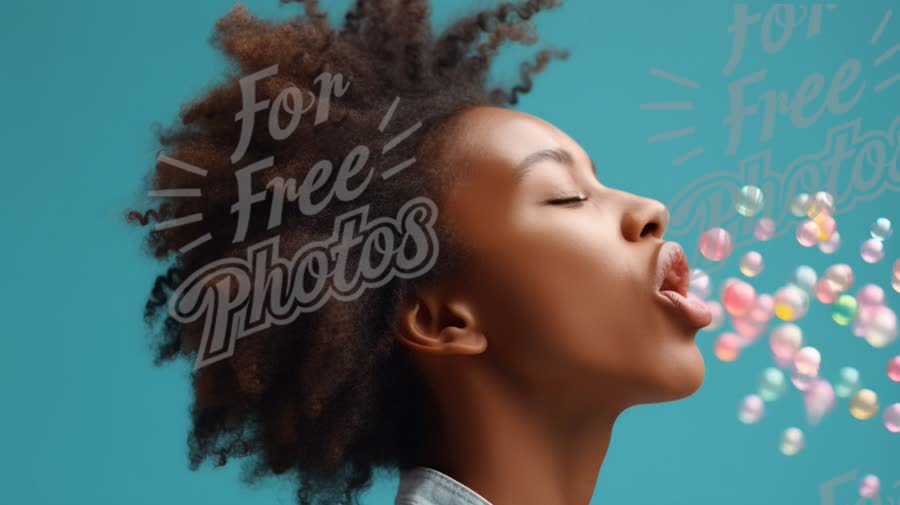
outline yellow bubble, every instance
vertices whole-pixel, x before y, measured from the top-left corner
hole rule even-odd
[[[789,321],[794,320],[793,311],[789,305],[783,304],[776,304],[775,309],[775,313],[778,318],[785,321]]]
[[[878,398],[876,393],[869,389],[860,389],[849,399],[849,410],[851,415],[858,420],[866,420],[871,418],[879,411]]]

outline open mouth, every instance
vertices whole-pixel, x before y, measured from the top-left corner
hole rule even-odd
[[[697,329],[702,328],[710,324],[712,316],[705,302],[695,297],[688,295],[690,268],[685,254],[681,246],[671,241],[663,244],[660,250],[657,261],[657,287],[658,295],[679,319]]]
[[[658,269],[659,284],[658,291],[671,291],[676,293],[683,297],[687,297],[689,284],[689,265],[683,250],[677,243],[671,242],[667,242],[660,253],[660,263]]]

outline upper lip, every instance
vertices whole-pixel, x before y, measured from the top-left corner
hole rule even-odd
[[[655,286],[657,291],[670,290],[676,292],[685,298],[688,293],[690,271],[688,262],[683,249],[677,242],[666,241],[661,247],[657,259],[656,277]]]

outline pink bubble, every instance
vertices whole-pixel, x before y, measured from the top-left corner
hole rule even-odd
[[[764,414],[765,409],[764,402],[760,396],[752,394],[745,397],[742,401],[739,410],[738,417],[740,421],[746,424],[750,424],[758,422]]]
[[[882,241],[874,238],[864,241],[860,249],[860,255],[863,260],[868,263],[875,263],[881,260],[884,256],[884,245]]]
[[[843,292],[851,288],[854,282],[854,274],[852,268],[846,264],[835,264],[828,268],[822,277],[829,280],[827,281],[834,283],[836,288],[839,292]]]
[[[836,223],[829,213],[821,213],[813,219],[818,226],[818,239],[822,241],[826,240],[833,235],[836,229]]]
[[[736,317],[732,318],[732,325],[734,328],[736,333],[742,337],[744,337],[743,346],[747,346],[751,343],[765,331],[767,325],[767,321],[758,321],[746,316],[744,317]]]
[[[725,289],[722,295],[722,301],[725,311],[732,316],[742,316],[750,311],[756,302],[756,292],[753,286],[743,281],[737,280],[728,284]]]
[[[768,241],[774,236],[775,224],[773,220],[769,218],[763,218],[758,220],[754,228],[754,237],[760,241]]]
[[[828,238],[819,242],[818,246],[821,251],[826,254],[831,254],[835,252],[840,247],[841,243],[841,237],[839,232],[836,229]]]
[[[743,345],[743,338],[733,333],[726,332],[721,334],[720,334],[715,343],[714,349],[714,353],[716,357],[725,362],[730,362],[736,360]]]
[[[856,320],[853,322],[852,329],[853,334],[858,337],[864,337],[868,326],[874,318],[878,308],[881,305],[865,305],[860,307]]]
[[[773,355],[773,360],[778,367],[785,369],[790,369],[792,364],[792,360],[779,357]]]
[[[900,403],[895,403],[884,409],[883,416],[883,421],[886,428],[889,431],[893,433],[900,433]]]
[[[821,357],[818,350],[813,347],[802,347],[795,355],[791,367],[790,377],[792,382],[797,389],[801,391],[805,391],[815,384],[818,376]]]
[[[733,250],[733,240],[729,232],[719,227],[708,229],[701,237],[699,246],[702,255],[710,261],[721,261],[730,256]]]
[[[790,323],[783,323],[774,328],[770,335],[770,350],[777,363],[785,369],[791,364],[796,353],[801,347],[803,343],[803,336],[802,331],[797,325]]]
[[[704,300],[710,296],[712,289],[711,279],[707,273],[700,269],[691,269],[689,276],[689,292]]]
[[[780,319],[786,321],[792,321],[797,320],[805,316],[807,312],[809,303],[809,295],[801,288],[792,284],[790,284],[777,290],[774,296],[775,304],[775,315]]]
[[[890,379],[895,382],[900,382],[900,356],[896,356],[888,361],[887,368],[887,374]]]
[[[805,220],[797,225],[795,236],[798,243],[805,247],[810,247],[816,244],[819,240],[819,228],[815,221],[809,220]]]
[[[828,304],[832,304],[841,293],[837,288],[837,287],[834,283],[823,277],[817,281],[815,289],[815,296],[821,303]]]
[[[728,288],[732,283],[740,281],[741,280],[735,277],[727,277],[720,285],[720,296],[723,295]]]
[[[896,278],[900,278],[900,259],[896,259],[894,263],[893,268],[893,276]]]
[[[821,354],[815,347],[807,346],[802,348],[794,355],[793,364],[794,369],[801,373],[808,374],[817,374],[821,363]]]
[[[790,379],[793,385],[800,391],[806,391],[817,378],[818,372],[812,373],[806,373],[800,372],[793,368],[790,370]]]
[[[861,481],[859,491],[860,496],[864,498],[871,498],[878,494],[880,489],[880,481],[878,477],[874,475],[866,475]]]
[[[855,296],[860,306],[874,306],[883,305],[885,300],[885,292],[881,287],[875,284],[868,284],[858,289]]]
[[[834,197],[829,193],[824,191],[820,191],[813,196],[806,211],[807,215],[810,217],[815,217],[823,213],[830,214],[834,214],[835,206]]]
[[[754,305],[749,314],[750,319],[760,322],[767,322],[773,317],[775,303],[774,298],[768,294],[762,294],[757,297]]]
[[[830,383],[826,380],[817,378],[810,383],[804,392],[804,405],[806,410],[808,422],[813,426],[819,423],[821,419],[831,411],[835,404],[835,393]]]
[[[890,308],[886,306],[878,306],[872,308],[871,318],[865,323],[865,332],[864,337],[869,344],[876,348],[884,347],[894,341],[897,336],[897,318],[895,312]]]
[[[713,331],[721,327],[725,318],[725,314],[721,304],[713,300],[709,300],[705,302],[712,315],[711,323],[703,329],[709,331]]]

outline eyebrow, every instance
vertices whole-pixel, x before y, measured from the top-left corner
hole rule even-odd
[[[525,157],[515,168],[515,173],[518,180],[526,175],[533,166],[543,161],[555,161],[563,164],[570,168],[574,168],[575,164],[574,156],[568,150],[561,148],[550,148],[534,152]],[[591,168],[594,176],[596,179],[596,169],[594,161],[591,158]]]

